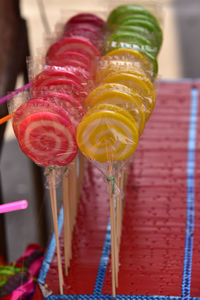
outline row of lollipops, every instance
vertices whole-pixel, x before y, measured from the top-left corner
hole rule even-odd
[[[136,5],[123,5],[113,10],[110,14],[106,23],[100,18],[92,14],[80,14],[73,17],[65,24],[63,33],[59,40],[50,46],[46,54],[46,64],[44,70],[34,77],[31,84],[30,100],[19,107],[13,114],[13,128],[22,151],[37,164],[49,168],[49,181],[55,234],[57,230],[57,213],[55,209],[55,189],[54,166],[60,166],[65,167],[76,158],[79,148],[83,154],[94,162],[103,163],[103,171],[108,181],[110,194],[112,270],[112,295],[116,295],[117,276],[119,265],[119,250],[123,210],[122,197],[115,197],[115,182],[116,175],[124,161],[132,156],[138,144],[139,138],[143,131],[146,122],[149,118],[155,105],[155,89],[153,83],[157,73],[157,62],[156,58],[162,42],[162,33],[159,25],[155,17],[143,7]],[[63,281],[58,234],[56,234],[60,293],[63,293]],[[124,186],[121,180],[120,189]],[[69,265],[69,259],[67,259],[67,269]],[[73,213],[73,220],[77,214]]]
[[[67,274],[71,256],[71,246],[73,229],[75,222],[78,202],[78,198],[74,190],[77,186],[76,163],[66,173],[66,167],[77,158],[78,148],[76,141],[76,129],[78,125],[85,113],[83,105],[86,98],[90,90],[94,88],[94,82],[98,60],[100,57],[100,53],[98,49],[103,43],[103,31],[106,23],[98,17],[92,14],[80,14],[73,17],[65,24],[63,32],[58,41],[51,45],[45,55],[45,64],[43,70],[31,79],[30,100],[21,105],[13,114],[13,129],[23,152],[32,160],[37,164],[46,168],[45,172],[49,183],[51,203],[56,241],[58,261],[59,287],[62,295],[64,284],[57,224],[57,218],[56,195],[55,189],[56,185],[56,172],[55,167],[62,167],[63,195],[64,217],[65,274]],[[72,179],[68,183],[68,177]]]
[[[156,95],[153,83],[158,72],[157,55],[161,46],[162,40],[162,32],[158,23],[154,16],[141,6],[133,5],[123,5],[113,10],[108,18],[107,25],[109,29],[105,42],[105,48],[108,52],[100,59],[96,75],[96,88],[91,91],[85,101],[86,116],[84,116],[77,129],[77,140],[79,148],[85,156],[94,161],[102,163],[107,162],[104,172],[109,180],[117,178],[117,182],[123,190],[123,173],[124,161],[131,157],[135,151],[140,137],[144,129],[146,123],[149,119],[155,105],[155,99]],[[114,190],[110,188],[111,243],[112,287],[112,295],[116,296],[116,287],[118,286],[119,252],[123,214],[123,197],[117,196],[113,196]]]

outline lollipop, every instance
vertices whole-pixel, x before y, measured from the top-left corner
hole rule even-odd
[[[103,33],[105,25],[105,22],[100,18],[95,15],[91,14],[82,13],[75,16],[70,19],[67,23],[64,28],[63,37],[81,37],[85,39],[90,41],[99,51],[102,51],[103,43],[102,44],[103,38]]]
[[[67,112],[69,113],[70,121],[71,121],[73,126],[76,128],[79,123],[84,115],[86,113],[85,112],[82,106],[79,101],[74,98],[74,97],[69,95],[65,93],[55,92],[49,92],[47,93],[42,95],[42,99],[46,101],[51,102],[55,104],[63,109]]]
[[[25,105],[20,107],[18,111],[14,115],[13,122],[16,134],[18,138],[19,144],[23,152],[31,159],[38,164],[45,166],[57,165],[62,166],[68,164],[76,156],[78,149],[75,140],[75,133],[67,113],[63,110],[52,103],[48,103],[47,101],[37,100],[32,100],[29,102],[25,103]],[[40,110],[45,107],[45,111]],[[28,107],[28,110],[23,110]],[[26,113],[25,117],[24,111]]]
[[[34,113],[42,112],[44,111],[54,113],[59,115],[62,116],[63,120],[64,119],[70,118],[69,117],[68,113],[58,106],[52,103],[47,102],[40,99],[33,99],[23,104],[13,113],[13,117],[12,122],[14,132],[17,138],[18,138],[18,129],[21,123],[26,117],[31,115]]]
[[[81,84],[82,82],[78,75],[76,75],[73,71],[73,69],[59,68],[51,66],[52,67],[49,67],[40,73],[36,75],[31,85],[31,89],[35,89],[36,88],[45,81],[49,79],[50,78],[62,78],[74,80],[77,83]]]
[[[59,57],[60,54],[66,51],[75,51],[83,55],[86,55],[90,60],[92,64],[95,64],[98,57],[100,57],[100,54],[96,47],[89,41],[83,38],[73,37],[75,38],[65,38],[56,43],[52,45],[48,51],[46,57],[48,65],[50,62],[51,64],[51,60]]]
[[[104,162],[110,160],[118,161],[123,160],[130,156],[135,150],[137,146],[138,142],[138,133],[137,126],[128,118],[123,114],[119,112],[108,110],[102,110],[104,111],[88,112],[79,125],[77,131],[77,142],[80,149],[86,157],[100,162]]]
[[[136,16],[138,17],[131,18],[129,17],[125,18],[120,22],[119,23],[119,29],[121,26],[125,26],[130,28],[130,31],[132,26],[136,26],[140,28],[141,29],[145,30],[145,36],[149,35],[148,36],[148,38],[153,40],[155,43],[156,48],[157,46],[157,51],[159,51],[162,44],[162,32],[160,28],[149,20],[149,19],[144,18],[142,15],[142,17]]]
[[[91,24],[102,30],[104,29],[105,23],[101,18],[93,14],[89,13],[81,13],[74,16],[69,20],[65,26],[65,32],[71,25],[78,24],[83,24],[81,23],[87,24]]]
[[[101,103],[108,104],[117,105],[129,111],[133,116],[137,123],[138,129],[140,133],[140,135],[143,131],[145,124],[145,118],[144,109],[141,97],[136,93],[124,85],[118,84],[112,83],[114,84],[106,83],[108,84],[103,84],[98,87],[91,92],[88,96],[85,101],[85,107],[91,107],[97,104],[103,104]]]
[[[155,105],[155,88],[147,77],[137,75],[129,73],[121,73],[117,72],[111,74],[107,76],[104,80],[105,83],[119,83],[124,85],[135,91],[139,95],[141,96],[143,104],[145,109],[144,109],[146,121],[148,120],[150,116]]]
[[[59,78],[53,78],[49,77],[48,79],[41,82],[41,83],[34,92],[35,97],[36,96],[40,95],[53,91],[61,92],[69,94],[83,102],[83,100],[87,95],[87,90],[86,92],[84,86],[71,79],[66,78],[62,78],[58,77]]]
[[[102,44],[103,36],[102,30],[92,24],[84,23],[77,23],[79,24],[74,24],[68,27],[64,33],[64,37],[81,37],[86,39],[93,43],[101,52],[102,48]]]
[[[139,35],[139,37],[143,37],[147,40],[151,42],[151,46],[153,47],[155,51],[159,51],[158,47],[158,43],[154,34],[146,28],[138,25],[139,24],[132,24],[134,25],[128,24],[127,25],[125,21],[125,24],[119,25],[115,31],[113,32],[117,32],[119,31],[127,33],[134,34],[132,33]],[[127,24],[129,21],[128,19]]]
[[[156,75],[158,71],[158,66],[157,61],[156,59],[152,57],[150,58],[145,56],[141,53],[132,49],[125,48],[125,46],[123,49],[123,44],[122,47],[120,49],[116,49],[107,53],[106,56],[107,57],[111,57],[114,59],[121,59],[125,61],[128,61],[137,62],[135,66],[139,65],[138,66],[143,69],[147,76],[149,76],[153,79]],[[127,45],[128,44],[124,45],[127,46]]]
[[[116,59],[108,56],[104,56],[100,61],[98,67],[98,72],[96,75],[96,80],[97,84],[99,84],[104,81],[104,77],[105,78],[111,74],[118,72],[121,73],[121,72],[128,73],[126,72],[139,76],[145,76],[145,79],[150,74],[146,74],[146,73],[141,66],[141,64],[135,60],[136,61],[129,61],[121,59]]]

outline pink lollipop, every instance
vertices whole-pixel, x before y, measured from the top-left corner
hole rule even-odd
[[[78,150],[75,137],[75,132],[71,123],[69,119],[65,119],[61,116],[57,114],[48,112],[37,112],[39,113],[34,113],[26,117],[20,124],[18,128],[18,138],[19,144],[23,152],[32,160],[36,163],[43,166],[52,166],[56,165],[60,166],[64,166],[70,163],[74,159],[76,155]]]
[[[44,111],[49,112],[60,115],[62,118],[67,119],[69,118],[69,116],[67,112],[65,110],[58,106],[53,103],[49,102],[39,99],[33,99],[31,100],[26,102],[19,107],[13,114],[13,121],[12,119],[13,125],[13,129],[16,136],[18,139],[18,129],[21,123],[26,117],[38,112]]]

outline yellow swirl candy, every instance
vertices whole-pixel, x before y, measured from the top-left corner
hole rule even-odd
[[[112,83],[106,83],[108,84],[103,84],[99,86],[91,92],[88,96],[85,101],[85,107],[88,108],[92,107],[98,104],[108,104],[117,105],[128,111],[128,112],[132,114],[137,123],[139,132],[141,136],[144,129],[145,123],[145,116],[144,109],[141,97],[135,92],[133,91],[129,88],[123,85],[119,84]]]
[[[105,83],[119,83],[125,85],[130,88],[132,89],[140,95],[142,99],[145,109],[145,115],[146,121],[148,120],[153,110],[155,103],[155,89],[152,83],[146,77],[144,81],[144,77],[133,74],[126,72],[128,73],[113,73],[107,76],[104,80]]]
[[[118,161],[126,159],[133,154],[136,149],[138,142],[138,130],[134,123],[131,120],[121,113],[112,111],[104,110],[106,111],[99,111],[87,114],[80,123],[77,129],[77,143],[81,151],[87,158],[101,162],[105,162],[109,160]]]
[[[98,85],[106,76],[107,76],[112,73],[119,72],[129,72],[136,75],[141,76],[145,76],[146,79],[147,77],[144,71],[141,67],[142,66],[134,65],[136,64],[132,61],[127,61],[120,59],[112,59],[112,57],[104,57],[99,61],[98,71],[96,75],[96,80]]]
[[[104,56],[107,57],[111,57],[114,59],[121,59],[127,61],[132,61],[136,64],[135,65],[144,70],[145,74],[150,78],[152,78],[152,74],[154,73],[154,66],[152,62],[149,59],[139,52],[131,49],[121,48],[120,49],[116,49],[109,52]]]
[[[90,108],[86,113],[87,116],[91,114],[92,113],[97,112],[103,110],[121,113],[123,115],[127,118],[131,120],[130,121],[134,123],[137,128],[137,124],[136,121],[130,113],[126,110],[118,106],[109,104],[99,104],[97,105],[96,105]]]

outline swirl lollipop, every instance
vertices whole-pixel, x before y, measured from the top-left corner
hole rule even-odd
[[[92,112],[90,113],[90,110],[80,123],[77,130],[77,142],[80,149],[87,158],[101,162],[105,162],[109,160],[116,161],[124,160],[130,156],[135,150],[137,146],[138,142],[138,132],[136,124],[133,123],[131,117],[129,118],[120,112],[108,110]]]
[[[64,166],[70,162],[74,159],[77,153],[77,146],[75,140],[75,134],[70,120],[54,113],[46,112],[39,112],[30,115],[23,120],[20,125],[18,129],[18,134],[19,144],[23,152],[31,159],[38,164],[45,166],[52,166],[56,165],[60,166]]]
[[[138,94],[127,87],[123,85],[119,84],[112,83],[112,84],[108,83],[107,84],[103,84],[99,86],[91,92],[88,96],[85,101],[85,107],[91,107],[97,104],[107,103],[108,104],[117,105],[129,111],[133,116],[137,123],[138,129],[140,134],[142,134],[145,124],[145,118],[144,109],[141,97]]]
[[[119,83],[124,85],[136,92],[137,92],[137,94],[141,96],[144,107],[145,117],[146,121],[148,120],[150,116],[155,105],[155,89],[153,85],[150,80],[146,77],[140,74],[141,75],[132,74],[127,71],[128,72],[121,73],[117,72],[109,75],[103,80],[106,83]]]

